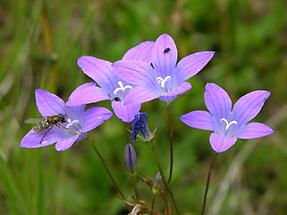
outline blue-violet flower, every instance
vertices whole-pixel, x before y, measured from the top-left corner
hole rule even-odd
[[[115,62],[112,66],[122,79],[130,83],[132,83],[137,86],[125,97],[125,104],[134,104],[147,102],[157,98],[169,102],[173,100],[176,96],[184,93],[191,88],[191,84],[185,81],[188,79],[198,73],[210,60],[214,56],[214,51],[205,51],[192,54],[185,57],[177,63],[177,57],[178,57],[176,45],[172,37],[167,34],[163,34],[157,38],[151,51],[151,62],[134,59],[125,59]]]
[[[209,112],[205,111],[197,110],[181,116],[180,120],[191,127],[200,129],[213,131],[210,137],[210,143],[213,150],[218,153],[224,152],[234,145],[237,139],[249,139],[258,138],[263,136],[270,135],[273,131],[271,128],[264,124],[256,122],[247,123],[251,120],[259,113],[268,97],[270,96],[270,92],[263,90],[259,90],[248,93],[239,99],[232,108],[232,103],[230,98],[226,91],[217,85],[209,82],[206,86],[205,91],[204,100]]]
[[[95,107],[84,110],[85,106],[86,105],[82,105],[73,107],[67,107],[64,101],[57,96],[46,91],[38,88],[35,92],[36,103],[39,111],[44,119],[47,117],[52,116],[60,115],[65,117],[65,120],[63,120],[59,123],[43,130],[36,131],[35,129],[31,129],[21,140],[20,146],[26,148],[34,148],[43,147],[51,144],[56,143],[55,147],[57,151],[65,150],[71,147],[73,143],[80,140],[85,137],[87,132],[97,127],[107,120],[112,116],[111,112],[105,108]]]
[[[72,106],[92,103],[104,100],[109,100],[111,101],[114,112],[118,118],[125,122],[131,122],[134,118],[135,114],[140,110],[141,104],[125,104],[125,99],[128,94],[133,90],[134,86],[133,82],[127,83],[121,76],[117,74],[111,66],[112,64],[111,62],[100,59],[90,56],[83,56],[78,59],[77,63],[78,65],[84,73],[95,81],[87,83],[80,86],[75,90],[73,92],[68,100],[67,105]],[[144,61],[150,61],[150,53],[154,43],[150,41],[146,41],[132,48],[123,56],[122,60],[127,60],[132,59]],[[98,83],[99,87],[96,87]]]

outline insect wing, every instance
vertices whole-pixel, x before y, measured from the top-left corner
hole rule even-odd
[[[39,123],[39,122],[43,120],[40,118],[29,118],[25,120],[24,123],[29,124],[34,124],[34,125]]]

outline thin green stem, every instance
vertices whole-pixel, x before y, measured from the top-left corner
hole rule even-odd
[[[154,158],[157,164],[157,166],[161,176],[161,178],[164,184],[166,190],[169,195],[175,210],[176,214],[179,215],[179,211],[174,197],[173,194],[169,188],[167,182],[163,173],[163,171],[158,159],[156,148],[156,146],[154,142],[155,141],[151,141],[151,145],[153,153]]]
[[[170,208],[168,200],[167,200],[165,195],[161,194],[161,196],[165,205],[165,215],[170,215]]]
[[[153,215],[154,209],[156,198],[157,197],[153,194],[151,208],[151,215]]]
[[[120,194],[121,198],[128,207],[127,201],[128,202],[123,193],[116,182],[109,169],[103,157],[99,151],[98,150],[95,144],[92,144],[93,147],[101,162],[104,167],[104,168],[112,182],[114,187],[117,191]]]
[[[207,198],[209,187],[210,180],[212,171],[217,155],[217,152],[213,157],[209,167],[208,174],[206,182],[206,184],[204,196],[202,208],[201,213],[201,215],[204,215],[205,210],[206,206]]]
[[[171,105],[169,104],[167,108],[168,127],[169,133],[169,147],[170,159],[169,176],[167,182],[169,184],[172,178],[173,168],[173,133],[172,118],[172,114]]]
[[[131,179],[134,189],[136,200],[139,201],[140,199],[140,193],[137,186],[136,181],[136,177],[135,173],[131,173],[130,175]]]

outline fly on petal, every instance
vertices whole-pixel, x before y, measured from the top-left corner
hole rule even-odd
[[[65,104],[64,101],[55,95],[43,90],[38,89],[35,93],[38,108],[44,116],[21,140],[20,146],[24,148],[36,148],[54,144],[56,143],[55,148],[59,151],[65,150],[71,147],[75,141],[79,141],[85,136],[87,132],[95,128],[111,117],[112,113],[108,110],[104,108],[91,108],[85,111],[85,106],[82,105],[70,107]]]

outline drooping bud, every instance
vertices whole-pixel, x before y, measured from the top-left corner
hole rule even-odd
[[[127,167],[130,172],[135,172],[136,170],[136,153],[133,146],[131,145],[133,144],[126,144],[124,152],[124,156],[125,162]]]
[[[162,182],[162,178],[160,172],[157,172],[156,176],[155,177],[152,189],[152,191],[155,195],[156,194],[163,188],[161,188]]]
[[[131,137],[131,141],[136,141],[137,136],[139,132],[143,135],[144,139],[150,139],[150,138],[152,135],[147,125],[147,113],[141,112],[140,112],[136,114],[134,120],[132,122],[132,129],[131,127],[132,132]]]
[[[160,182],[162,179],[160,172],[157,172],[156,176],[155,177],[155,182],[156,184],[160,183]]]

